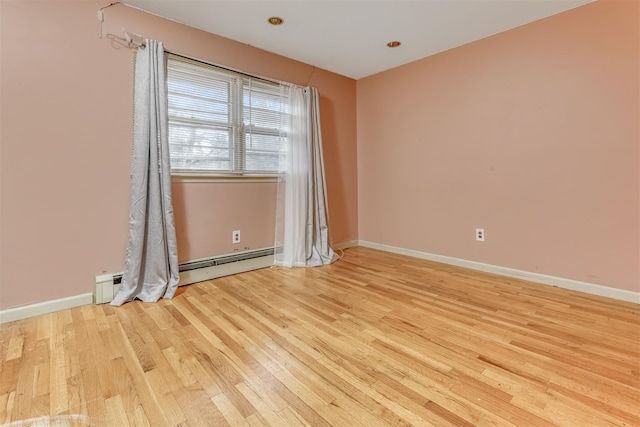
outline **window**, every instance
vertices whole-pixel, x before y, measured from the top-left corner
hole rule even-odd
[[[285,136],[284,129],[287,110],[286,98],[280,85],[176,56],[170,55],[168,61],[168,93],[169,139],[172,173],[191,172],[206,174],[262,175],[278,173],[279,150]]]

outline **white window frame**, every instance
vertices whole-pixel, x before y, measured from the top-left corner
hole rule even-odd
[[[176,63],[186,63],[192,66],[194,70],[201,66],[203,70],[213,71],[220,75],[220,79],[210,78],[213,81],[229,83],[229,98],[230,110],[228,115],[229,121],[212,123],[216,126],[221,127],[229,126],[230,132],[229,153],[228,160],[232,166],[228,169],[205,169],[175,168],[172,164],[172,174],[174,181],[191,182],[206,182],[212,180],[220,181],[251,182],[277,179],[278,171],[277,167],[270,170],[251,171],[246,168],[247,159],[246,154],[248,141],[247,134],[256,135],[271,135],[277,138],[277,144],[283,144],[287,134],[284,130],[286,117],[282,116],[278,128],[264,128],[253,126],[246,126],[244,122],[244,92],[247,87],[251,88],[255,87],[263,92],[278,97],[284,109],[286,104],[281,83],[243,74],[173,54],[169,54],[167,80],[171,81],[172,67]],[[189,122],[189,118],[172,116],[170,107],[169,122],[169,142],[170,148],[172,143],[171,125],[179,122],[194,125],[198,120]],[[277,153],[277,151],[269,150],[267,152]],[[279,114],[286,114],[283,110]],[[172,95],[168,93],[170,100]]]

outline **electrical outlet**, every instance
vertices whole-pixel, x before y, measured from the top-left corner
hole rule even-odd
[[[240,243],[241,239],[241,237],[240,239],[241,234],[240,230],[234,230],[232,233],[232,243],[235,244]]]
[[[476,241],[485,241],[485,234],[484,229],[480,228],[476,228]]]

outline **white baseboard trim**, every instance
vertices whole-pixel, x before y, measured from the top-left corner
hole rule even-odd
[[[332,249],[337,250],[343,250],[351,247],[355,247],[359,245],[358,240],[351,240],[349,241],[343,242],[336,244],[332,244]]]
[[[359,246],[380,250],[427,260],[481,271],[558,287],[582,292],[616,299],[640,304],[640,292],[629,291],[590,283],[536,273],[472,261],[451,257],[439,255],[372,242],[359,240]]]
[[[640,304],[640,293],[608,287],[600,285],[504,267],[408,249],[361,240],[353,240],[334,245],[333,249],[345,249],[351,247],[360,246],[413,257],[501,275],[606,297]],[[4,310],[0,310],[0,324],[90,304],[94,302],[94,295],[90,293],[73,296]],[[268,256],[184,272],[180,274],[180,286],[238,273],[271,266],[273,262],[273,256]],[[118,285],[113,285],[112,280],[107,287],[109,275],[95,277],[101,291],[96,293],[96,302],[108,303],[117,292]],[[109,292],[101,293],[109,288]]]
[[[93,302],[93,293],[87,293],[74,296],[33,304],[13,308],[0,311],[0,324],[24,319],[36,316],[90,304]]]
[[[96,287],[95,300],[92,293],[83,294],[60,299],[22,306],[0,311],[0,324],[19,320],[94,303],[109,303],[117,293],[120,285],[113,283],[113,275],[108,274],[96,276]],[[272,266],[273,262],[273,255],[270,255],[236,262],[181,272],[179,286],[209,280],[220,277]]]

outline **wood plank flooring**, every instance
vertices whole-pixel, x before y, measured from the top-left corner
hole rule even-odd
[[[154,304],[135,302],[116,308],[106,305],[86,306],[2,325],[0,329],[0,424],[12,426],[40,425],[75,426],[402,426],[640,426],[640,309],[638,305],[362,248],[351,248],[335,265],[308,269],[271,268],[182,287],[175,298]]]

